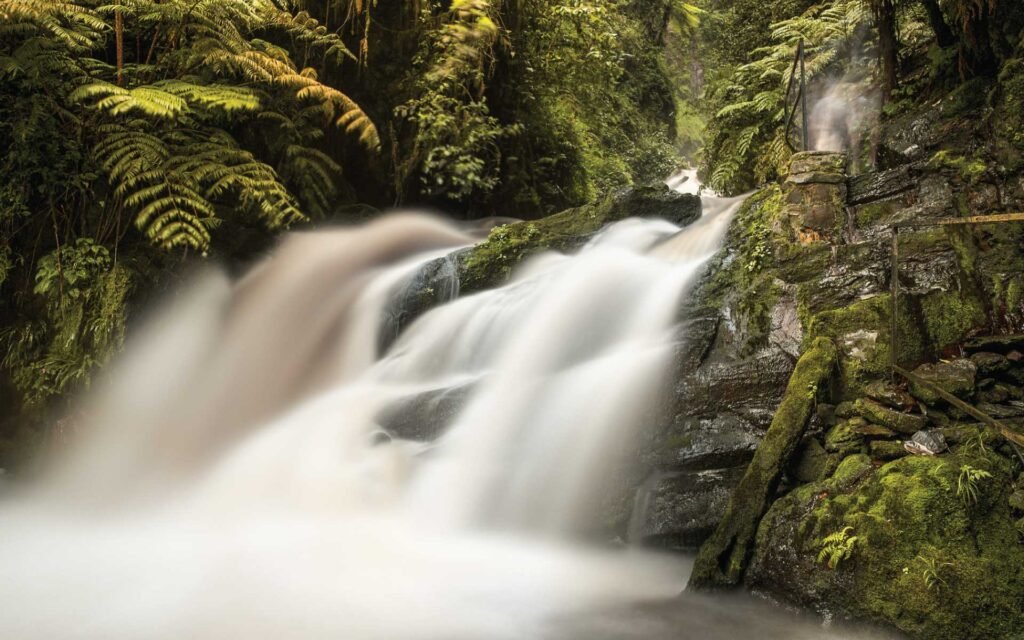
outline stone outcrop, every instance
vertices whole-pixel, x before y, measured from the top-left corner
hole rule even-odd
[[[827,152],[803,152],[795,155],[791,161],[789,174],[783,187],[789,224],[797,239],[803,244],[822,242],[839,243],[845,224],[844,212],[847,194],[846,177],[846,154]]]
[[[734,586],[741,580],[760,520],[768,507],[777,485],[808,424],[819,391],[826,388],[836,363],[837,349],[828,339],[817,339],[798,362],[770,427],[732,496],[722,521],[708,540],[702,545],[691,574],[689,587],[700,588]]]

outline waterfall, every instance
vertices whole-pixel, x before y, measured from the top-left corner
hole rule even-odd
[[[622,487],[631,442],[656,419],[673,353],[675,320],[686,291],[720,243],[736,203],[727,203],[685,230],[661,221],[628,220],[604,230],[574,255],[544,254],[526,263],[506,286],[460,299],[453,288],[395,337],[394,306],[426,268],[472,242],[472,238],[439,220],[406,213],[361,228],[294,234],[248,275],[233,285],[220,273],[206,273],[151,317],[98,391],[83,403],[79,442],[49,458],[35,481],[8,496],[0,508],[0,637],[24,639],[213,638],[349,638],[357,640],[448,640],[627,637],[564,631],[578,613],[673,597],[685,585],[686,564],[642,551],[588,545],[584,539],[600,528],[605,497]]]

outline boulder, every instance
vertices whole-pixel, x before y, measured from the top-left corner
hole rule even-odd
[[[881,380],[875,380],[866,385],[863,390],[868,397],[891,408],[898,409],[907,409],[913,407],[915,402],[912,396],[905,391],[896,387],[892,384]]]
[[[982,351],[974,353],[970,357],[971,362],[975,364],[978,375],[985,377],[994,376],[1007,371],[1011,365],[1010,361],[1004,355],[996,353]]]
[[[760,519],[767,509],[782,473],[799,442],[811,416],[818,390],[825,388],[836,366],[838,353],[833,341],[818,337],[798,362],[770,427],[732,496],[722,521],[708,540],[701,546],[690,577],[689,587],[704,588],[735,586],[741,579]]]
[[[716,527],[725,511],[731,493],[743,475],[744,467],[690,471],[658,472],[642,488],[630,525],[629,537],[631,543],[639,543],[645,546],[682,551],[691,551],[696,549]]]
[[[789,604],[810,608],[840,619],[851,618],[891,625],[914,639],[943,638],[973,640],[1019,637],[1024,625],[1024,545],[1020,545],[1008,502],[1011,463],[997,456],[961,452],[957,465],[940,457],[906,456],[875,469],[864,455],[847,458],[832,478],[802,486],[776,501],[761,523],[746,585]],[[955,494],[961,463],[993,474],[979,484],[977,502],[960,501]],[[849,551],[830,569],[821,555],[825,547]],[[825,542],[827,537],[844,542]]]
[[[922,365],[913,371],[915,375],[953,395],[962,399],[970,398],[974,393],[977,369],[974,363],[967,359],[957,359],[949,362]],[[927,404],[932,405],[938,404],[941,400],[938,394],[924,386],[912,382],[910,386],[910,393],[916,398]]]

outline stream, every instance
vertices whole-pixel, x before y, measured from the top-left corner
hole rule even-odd
[[[476,241],[470,233],[425,215],[400,214],[357,228],[293,234],[265,261],[236,283],[214,270],[203,273],[150,316],[104,382],[81,405],[74,442],[45,460],[32,480],[9,491],[0,508],[0,637],[13,639],[246,638],[346,638],[356,640],[627,640],[759,638],[881,638],[880,634],[831,626],[744,595],[682,596],[690,560],[620,544],[595,543],[608,495],[621,487],[632,451],[669,381],[679,307],[709,258],[717,251],[739,201],[707,197],[704,217],[684,230],[662,221],[630,219],[606,228],[574,255],[545,254],[529,261],[502,288],[458,298],[458,281],[446,283],[449,301],[419,317],[380,352],[389,306],[425,265]],[[694,178],[676,178],[674,188],[697,189]]]

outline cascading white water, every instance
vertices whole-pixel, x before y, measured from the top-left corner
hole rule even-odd
[[[209,273],[155,316],[129,348],[103,391],[85,405],[81,441],[52,459],[35,483],[8,497],[0,509],[0,637],[21,639],[86,638],[348,638],[358,640],[448,640],[635,637],[621,629],[574,631],[581,615],[675,595],[686,582],[684,564],[637,550],[590,549],[575,536],[592,528],[634,434],[649,420],[671,358],[676,311],[688,284],[720,243],[735,203],[730,201],[683,231],[666,222],[629,220],[603,231],[575,256],[543,255],[529,262],[506,287],[452,301],[417,319],[382,356],[375,353],[382,316],[393,293],[425,263],[472,240],[449,226],[422,216],[397,216],[360,228],[293,236],[268,260],[236,285]],[[464,389],[466,401],[430,442],[383,435],[384,416],[415,398]],[[787,626],[785,637],[821,637],[817,629]]]

